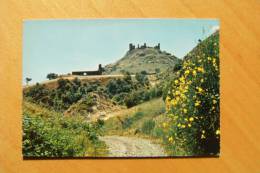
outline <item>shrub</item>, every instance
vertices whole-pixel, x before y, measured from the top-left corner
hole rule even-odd
[[[110,80],[106,86],[106,91],[107,93],[110,97],[111,99],[114,95],[118,94],[123,93],[129,93],[133,88],[133,84],[132,84],[130,79],[127,76],[123,79],[114,79]]]
[[[168,130],[168,137],[166,141],[169,144],[172,154],[176,155],[185,153],[185,155],[201,155],[218,154],[219,152],[219,106],[219,49],[218,45],[219,41],[219,36],[217,32],[210,37],[202,42],[190,53],[185,57],[181,70],[177,73],[177,77],[172,82],[166,100],[166,108],[168,113],[168,117],[171,118],[171,125]]]
[[[145,71],[143,71],[139,73],[136,73],[135,77],[138,82],[142,85],[145,86],[143,85],[148,85],[149,84],[149,80],[147,76],[147,72]]]
[[[81,119],[58,116],[58,115],[45,118],[38,116],[31,116],[27,114],[24,114],[23,121],[23,155],[26,157],[49,157],[82,156],[91,155],[91,153],[87,153],[87,148],[91,147],[91,148],[95,147],[95,143],[101,143],[98,139],[99,131],[103,125],[103,123],[98,121],[98,122],[94,124],[90,124]]]
[[[58,78],[58,74],[53,73],[49,73],[49,75],[48,73],[46,77],[50,80]]]
[[[57,81],[58,85],[59,86],[55,89],[49,89],[44,86],[46,85],[42,85],[38,83],[34,86],[25,91],[24,92],[24,96],[31,101],[45,106],[45,107],[52,108],[57,111],[63,111],[69,108],[70,106],[86,96],[88,92],[96,91],[99,86],[98,84],[90,84],[86,83],[82,84],[80,80],[77,78],[73,79],[75,80],[70,81],[66,79],[60,79]]]

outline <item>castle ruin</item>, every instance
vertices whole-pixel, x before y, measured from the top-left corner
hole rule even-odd
[[[158,50],[160,50],[160,44],[159,42],[156,46],[152,47],[148,47],[145,42],[144,44],[139,46],[139,45],[138,43],[137,47],[132,43],[130,43],[129,46],[129,51],[131,51],[135,49],[141,49],[150,48],[154,48]]]

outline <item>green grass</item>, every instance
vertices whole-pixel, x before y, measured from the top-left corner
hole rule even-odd
[[[106,121],[104,127],[105,135],[133,136],[148,139],[152,141],[157,144],[161,145],[165,150],[168,155],[172,154],[171,149],[169,144],[164,142],[165,139],[167,139],[167,128],[163,127],[163,123],[169,121],[169,118],[165,114],[165,104],[161,97],[151,100],[126,110],[122,111],[121,114],[116,113],[118,116],[110,118]]]
[[[147,102],[145,102],[129,109],[123,110],[122,109],[121,113],[117,113],[117,116],[111,118],[106,121],[105,120],[104,130],[106,135],[136,135],[140,132],[142,127],[145,122],[151,119],[154,119],[159,116],[165,112],[165,106],[163,101],[161,98],[157,98]]]
[[[103,122],[94,122],[90,123],[85,120],[83,116],[64,116],[63,114],[53,111],[47,109],[36,104],[25,101],[23,103],[23,155],[26,157],[64,157],[69,156],[69,157],[100,156],[107,156],[108,152],[107,147],[104,142],[99,140],[98,136],[102,134],[101,127]]]

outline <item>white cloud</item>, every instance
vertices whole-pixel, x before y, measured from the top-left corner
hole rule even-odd
[[[216,25],[211,27],[211,31],[214,32],[218,30],[219,30],[220,26],[219,28],[219,25]]]

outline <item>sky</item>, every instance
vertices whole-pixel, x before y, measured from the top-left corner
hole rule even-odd
[[[26,77],[32,78],[31,83],[41,82],[45,80],[48,73],[66,74],[76,70],[96,70],[99,64],[104,65],[115,62],[124,56],[129,47],[129,42],[136,45],[145,43],[149,46],[154,46],[160,43],[161,49],[166,51],[182,59],[198,42],[198,39],[203,39],[210,35],[217,29],[219,29],[219,21],[215,19],[91,19],[85,20],[26,20],[23,24],[23,85]]]

